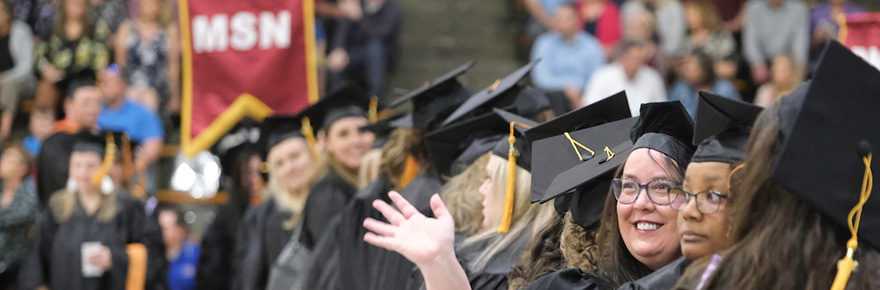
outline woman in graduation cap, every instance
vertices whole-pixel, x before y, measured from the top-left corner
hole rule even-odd
[[[300,221],[308,220],[322,209],[307,207],[307,201],[310,197],[310,189],[317,177],[316,173],[318,165],[317,156],[310,148],[306,138],[301,132],[297,118],[283,117],[271,117],[264,120],[262,126],[263,142],[266,146],[266,165],[268,173],[268,179],[264,194],[264,201],[259,205],[247,210],[238,227],[233,264],[233,269],[240,269],[233,278],[232,289],[262,289],[266,287],[271,267],[284,247],[288,243],[295,228],[304,224]],[[312,239],[311,232],[305,230],[299,241]]]
[[[827,46],[825,54],[812,80],[804,83],[789,95],[763,111],[756,121],[747,146],[741,186],[736,194],[737,202],[732,205],[731,234],[735,244],[724,252],[694,261],[674,289],[880,289],[880,213],[880,200],[871,195],[873,184],[877,179],[871,170],[878,168],[872,158],[880,139],[875,127],[880,121],[880,101],[875,97],[880,88],[880,72],[840,44],[833,42]],[[847,101],[841,101],[839,96],[847,96]]]
[[[587,273],[579,269],[570,269],[556,272],[540,279],[531,285],[529,289],[581,289],[614,288],[623,283],[641,278],[681,257],[676,223],[677,211],[669,207],[668,191],[680,183],[693,150],[690,140],[693,133],[693,121],[679,102],[643,104],[640,120],[630,133],[634,143],[630,152],[618,152],[627,156],[623,165],[619,168],[607,198],[597,239],[599,247],[598,271]],[[399,196],[392,194],[392,200],[398,205],[399,211],[380,201],[374,203],[386,216],[390,223],[365,222],[365,226],[376,232],[365,237],[368,242],[400,252],[416,263],[422,270],[428,289],[462,289],[468,286],[465,271],[455,262],[455,255],[452,249],[451,221],[448,211],[438,197],[433,198],[431,204],[437,218],[426,218]],[[428,232],[425,228],[436,229]]]
[[[483,180],[479,190],[483,197],[482,219],[477,229],[477,233],[465,239],[454,248],[454,255],[459,258],[464,268],[468,285],[473,289],[508,289],[506,274],[518,263],[533,233],[556,214],[550,205],[531,205],[529,200],[531,175],[529,171],[531,160],[530,148],[522,134],[525,130],[537,124],[524,118],[496,109],[493,114],[497,115],[493,120],[475,119],[474,122],[493,122],[502,131],[510,131],[501,138],[495,138],[486,150],[492,150],[489,160],[484,169],[487,177]],[[368,229],[381,234],[385,224],[371,218],[363,223]],[[478,125],[467,122],[447,129],[451,132],[472,131],[467,128]],[[376,235],[369,232],[365,237],[366,242],[374,243]],[[402,202],[398,193],[392,193],[390,198],[396,202]],[[388,208],[376,207],[384,213]],[[431,287],[430,280],[426,279],[426,286]],[[378,202],[373,205],[388,206]],[[409,208],[414,208],[410,204],[406,203]]]
[[[686,171],[682,186],[674,189],[670,193],[670,206],[679,211],[677,223],[681,239],[680,243],[683,257],[643,278],[623,285],[619,289],[668,289],[672,288],[692,261],[720,252],[731,245],[730,230],[730,210],[736,197],[734,188],[739,184],[739,172],[745,155],[745,146],[752,123],[761,111],[760,107],[705,92],[700,92],[694,143],[700,144],[696,150]]]
[[[162,241],[157,227],[147,226],[147,217],[141,204],[130,196],[118,193],[112,181],[106,174],[114,160],[116,148],[109,133],[107,138],[82,133],[78,137],[70,157],[69,178],[67,188],[56,192],[51,198],[43,219],[39,222],[35,242],[22,268],[19,279],[21,289],[36,289],[42,287],[53,289],[125,289],[129,287],[144,287],[144,283],[151,281],[159,275],[152,265],[164,265],[164,257],[159,249],[161,245],[151,241]]]

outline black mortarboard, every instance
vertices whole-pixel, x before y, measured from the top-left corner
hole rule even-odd
[[[270,117],[266,117],[261,124],[260,135],[260,139],[259,143],[262,144],[266,155],[274,147],[282,142],[292,138],[305,138],[304,134],[301,131],[301,119],[296,117],[286,116],[272,116]]]
[[[330,93],[324,98],[320,100],[316,103],[300,112],[297,116],[304,119],[308,118],[310,125],[315,132],[328,128],[335,122],[343,118],[357,116],[367,118],[371,104],[371,100],[363,90],[358,88],[353,85],[345,85],[335,91]]]
[[[851,212],[866,194],[862,193],[864,181],[880,182],[876,174],[869,180],[866,166],[877,168],[869,158],[873,147],[880,148],[880,133],[878,129],[880,120],[880,72],[837,42],[830,42],[812,80],[802,85],[788,96],[780,100],[779,116],[782,145],[780,156],[772,179],[792,193],[806,201],[843,228],[847,228]],[[880,248],[880,199],[872,195],[863,205],[857,237],[875,248]]]
[[[505,127],[508,137],[513,133],[514,141],[513,146],[516,165],[528,171],[531,171],[532,158],[531,155],[531,145],[525,137],[525,131],[538,125],[538,123],[506,111],[495,108],[493,112],[501,116],[506,122]],[[504,138],[497,142],[492,151],[494,154],[505,159],[509,158],[510,146],[509,138]],[[511,127],[514,130],[511,132]]]
[[[500,110],[497,110],[450,126],[444,127],[428,134],[425,138],[425,142],[435,165],[439,173],[444,176],[453,176],[459,173],[480,156],[493,150],[500,141],[507,142],[511,122],[520,122],[531,126],[535,123],[523,117]],[[507,159],[507,147],[505,147],[503,158]]]
[[[99,154],[103,160],[106,151],[107,143],[104,134],[96,135],[84,131],[76,134],[74,143],[72,148],[72,152],[91,152]]]
[[[594,130],[582,130],[595,126],[628,118],[631,116],[625,92],[622,91],[612,96],[590,105],[565,114],[526,131],[526,137],[532,145],[532,195],[531,202],[536,202],[542,199],[543,193],[558,174],[583,162],[573,148],[575,145],[563,134],[568,133],[573,139],[591,150],[598,155],[603,153],[604,146],[614,145],[605,142],[617,139],[605,137],[604,133],[600,135]],[[622,131],[605,131],[611,134],[618,134],[627,138],[630,129],[635,122],[635,118],[622,127]],[[586,160],[594,156],[584,149],[577,148]]]
[[[404,128],[422,128],[430,131],[438,127],[439,123],[446,119],[452,111],[463,103],[474,93],[458,81],[457,77],[465,73],[475,65],[476,61],[471,61],[438,78],[426,83],[423,87],[418,88],[395,100],[390,107],[396,107],[410,100],[412,101],[412,112],[407,118],[399,120],[395,125]]]
[[[745,159],[745,145],[749,137],[751,126],[762,110],[761,107],[702,91],[699,94],[697,114],[693,144],[698,146],[690,162],[716,162],[733,163],[740,162]]]
[[[648,148],[658,151],[671,158],[682,168],[686,168],[696,148],[692,144],[694,133],[694,121],[679,101],[669,101],[667,102],[647,103],[640,105],[640,119],[632,129],[630,137],[634,144],[633,149]]]
[[[477,116],[485,113],[491,110],[491,108],[499,108],[529,118],[549,108],[549,101],[543,92],[535,88],[518,84],[530,71],[536,63],[535,61],[498,80],[490,86],[475,94],[469,98],[443,121],[442,125],[445,126],[464,119],[468,116]]]
[[[562,204],[557,204],[557,210],[562,210],[566,207],[571,211],[575,222],[583,227],[588,228],[599,220],[604,202],[607,195],[614,172],[626,159],[632,149],[632,142],[629,137],[630,129],[638,122],[638,117],[633,117],[569,133],[572,139],[595,151],[595,155],[585,161],[581,162],[574,148],[575,144],[564,136],[553,137],[540,140],[534,143],[535,150],[551,151],[580,162],[552,177],[543,194],[535,195],[534,189],[532,200],[543,203],[555,198],[562,198]],[[548,158],[535,162],[543,164],[557,160],[555,156],[552,160]],[[580,147],[578,149],[585,158],[590,154]],[[545,170],[550,165],[543,165],[538,169],[537,164],[535,170]]]

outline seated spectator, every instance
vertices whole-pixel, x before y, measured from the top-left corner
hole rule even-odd
[[[686,29],[682,4],[677,0],[627,0],[621,7],[621,18],[624,24],[636,11],[647,11],[652,12],[656,21],[656,32],[662,53],[669,55],[673,55],[678,52],[679,47],[685,38]]]
[[[754,103],[763,107],[767,107],[773,104],[782,97],[787,95],[795,89],[803,80],[803,66],[790,56],[782,54],[775,57],[772,63],[770,75],[770,82],[763,85],[757,91]]]
[[[737,70],[737,43],[731,35],[721,29],[721,22],[719,14],[717,10],[713,4],[707,0],[700,0],[684,3],[685,18],[689,33],[682,45],[678,55],[684,55],[691,54],[698,50],[710,56],[715,64],[714,69],[716,75],[720,78],[729,80],[735,77]]]
[[[638,116],[642,103],[667,101],[665,85],[659,73],[646,65],[645,44],[642,42],[629,40],[622,43],[619,47],[620,58],[613,63],[604,66],[593,73],[588,83],[581,102],[582,106],[589,105],[623,90],[626,91],[632,116]]]
[[[809,46],[808,17],[807,7],[802,1],[788,0],[754,0],[747,5],[746,19],[743,31],[743,49],[745,58],[750,66],[753,80],[758,84],[762,84],[769,79],[769,70],[767,64],[776,55],[784,53],[790,53],[798,63],[806,63]]]
[[[34,158],[21,147],[13,146],[6,149],[0,159],[0,178],[2,189],[0,196],[0,250],[0,270],[0,289],[13,289],[16,283],[18,269],[29,247],[28,236],[33,225],[38,206],[34,183],[27,177],[34,163]]]
[[[163,115],[178,112],[180,108],[180,95],[179,85],[180,63],[179,56],[180,48],[178,31],[172,23],[169,6],[166,0],[141,0],[137,16],[131,20],[123,22],[115,39],[115,59],[124,73],[126,81],[131,85],[129,97],[140,101],[155,112]]]
[[[526,25],[526,34],[530,37],[535,37],[548,30],[555,30],[553,17],[556,13],[556,9],[560,6],[573,4],[574,0],[525,0],[524,3],[526,9],[532,17]]]
[[[169,263],[167,278],[168,290],[192,290],[195,284],[200,250],[200,246],[188,237],[188,225],[182,212],[173,208],[164,208],[159,211],[158,216],[158,220],[162,230],[162,235],[166,250],[165,254]]]
[[[810,56],[811,63],[815,62],[821,54],[823,48],[826,41],[837,39],[840,28],[838,22],[838,17],[848,14],[864,12],[863,8],[858,5],[847,0],[828,0],[814,6],[811,13],[810,26],[811,43]]]
[[[578,0],[573,4],[578,13],[579,19],[579,26],[586,32],[596,37],[602,45],[606,54],[610,54],[621,38],[621,23],[618,6],[607,0]]]
[[[146,192],[154,192],[154,185],[151,178],[152,174],[148,173],[149,168],[159,157],[163,148],[164,134],[164,129],[158,115],[154,112],[134,101],[127,99],[125,95],[127,86],[119,71],[119,67],[112,65],[107,69],[101,72],[100,87],[103,97],[104,105],[97,120],[98,126],[102,129],[124,132],[128,134],[133,142],[139,143],[141,148],[134,155],[134,167],[138,179],[147,174],[146,188],[135,189],[132,193],[136,196],[143,196],[138,190],[146,190]],[[150,2],[145,0],[140,3]]]
[[[74,136],[82,130],[97,134],[97,121],[103,102],[101,92],[93,84],[76,82],[72,86],[72,92],[65,101],[65,118],[56,122],[53,129],[53,134],[43,142],[37,163],[38,173],[37,177],[38,193],[42,205],[46,205],[52,193],[65,187],[68,177],[70,155],[73,149]]]
[[[55,121],[55,112],[51,108],[43,107],[37,107],[32,110],[31,113],[28,125],[31,135],[24,138],[22,146],[33,156],[37,156],[40,151],[42,142],[47,138],[53,134],[53,124]]]
[[[698,51],[684,57],[679,72],[680,79],[673,84],[669,92],[669,100],[677,100],[681,102],[693,118],[696,118],[698,91],[704,91],[711,92],[724,97],[732,99],[741,100],[740,95],[732,83],[722,78],[718,78],[715,74],[713,69],[714,65],[712,58],[706,54]]]
[[[55,20],[51,35],[45,40],[39,42],[36,53],[37,55],[36,66],[40,79],[35,98],[35,104],[58,108],[58,100],[62,93],[68,91],[71,82],[82,80],[94,80],[96,72],[107,65],[109,57],[108,51],[104,43],[107,36],[96,33],[94,25],[89,16],[86,0],[61,0],[61,13]]]
[[[536,86],[547,93],[556,114],[560,115],[574,108],[580,107],[580,99],[587,81],[593,72],[604,64],[604,55],[601,44],[593,36],[578,30],[576,12],[571,6],[563,5],[558,8],[554,17],[554,24],[559,31],[549,31],[539,36],[532,49],[531,60],[540,59],[531,73],[532,80]]]
[[[19,100],[31,91],[33,84],[33,36],[30,29],[24,21],[13,19],[13,4],[7,0],[0,1],[0,51],[0,111],[0,139],[6,140],[10,135],[13,123],[19,104]]]
[[[668,70],[669,64],[671,58],[664,54],[658,52],[658,45],[655,33],[655,20],[653,14],[647,11],[637,11],[628,17],[624,24],[623,37],[625,40],[638,41],[644,43],[644,49],[648,65],[662,73]],[[611,55],[607,57],[608,61],[613,61],[617,56]]]
[[[377,96],[381,98],[385,92],[386,75],[392,70],[397,57],[397,45],[402,16],[402,12],[398,2],[386,0],[362,0],[345,2],[342,5],[359,5],[361,13],[339,21],[333,44],[333,48],[328,58],[328,67],[330,71],[330,85],[342,83],[346,77],[351,78],[364,77],[366,84],[366,88],[371,96]]]

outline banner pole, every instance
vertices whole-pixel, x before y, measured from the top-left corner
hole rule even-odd
[[[315,17],[314,0],[303,0],[302,4],[303,14],[303,19],[305,31],[305,45],[307,77],[308,95],[308,100],[309,104],[315,104],[319,99],[317,72],[317,59],[315,39]]]

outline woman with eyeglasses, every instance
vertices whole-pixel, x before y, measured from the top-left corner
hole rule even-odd
[[[761,111],[760,107],[707,93],[701,91],[699,99],[700,105],[698,109],[701,115],[697,122],[695,142],[701,142],[686,170],[682,186],[670,189],[668,199],[670,208],[678,211],[677,225],[683,257],[661,269],[637,281],[625,284],[619,289],[670,289],[681,276],[692,261],[722,251],[731,245],[729,234],[731,227],[728,209],[732,201],[732,193],[731,186],[736,186],[738,178],[735,173],[743,166],[742,161],[745,157],[744,148],[749,135],[749,128]]]
[[[597,270],[587,272],[577,268],[562,270],[543,276],[527,289],[613,289],[626,282],[637,280],[681,257],[677,225],[678,212],[669,206],[671,190],[680,186],[687,165],[694,150],[690,142],[693,135],[693,121],[679,102],[671,102],[644,104],[641,109],[641,117],[630,133],[634,144],[624,164],[619,168],[603,209],[601,224],[596,238],[598,246],[597,255]],[[456,259],[453,248],[453,221],[444,204],[436,197],[430,201],[436,218],[426,218],[396,193],[391,195],[400,212],[381,201],[373,203],[391,223],[382,225],[372,224],[369,228],[375,232],[364,236],[367,242],[402,254],[417,265],[424,276],[427,289],[469,289],[468,280]],[[606,171],[597,169],[598,174],[593,179],[605,176]]]

